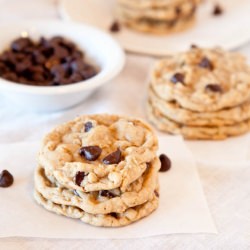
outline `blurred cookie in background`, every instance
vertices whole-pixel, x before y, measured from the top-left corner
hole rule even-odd
[[[151,33],[156,34],[163,34],[181,31],[186,29],[194,24],[195,20],[196,9],[200,3],[200,0],[146,0],[138,0],[134,1],[130,0],[118,0],[117,15],[120,22],[133,29],[138,31]]]

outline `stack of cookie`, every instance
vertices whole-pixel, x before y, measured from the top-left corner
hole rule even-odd
[[[157,138],[149,126],[140,120],[112,115],[93,115],[79,117],[74,120],[57,127],[45,137],[39,153],[38,164],[35,173],[35,200],[48,210],[65,216],[75,218],[92,225],[110,227],[124,226],[147,216],[157,208],[159,196],[158,185],[158,172],[161,164],[156,154],[158,146]]]
[[[188,139],[223,139],[230,136],[234,136],[248,132],[250,128],[250,68],[243,56],[237,53],[232,52],[228,52],[218,48],[214,49],[203,49],[193,46],[188,52],[178,54],[162,60],[157,63],[152,71],[150,83],[147,110],[149,120],[159,129],[174,134],[181,134]]]
[[[117,15],[119,20],[123,23],[131,28],[139,31],[152,33],[159,34],[163,34],[171,32],[180,31],[185,29],[189,27],[194,23],[197,6],[198,6],[201,0],[118,0]]]

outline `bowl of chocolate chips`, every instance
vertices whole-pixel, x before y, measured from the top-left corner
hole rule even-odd
[[[73,106],[85,99],[96,89],[109,82],[122,70],[125,60],[124,52],[120,47],[108,34],[86,25],[71,22],[51,21],[24,21],[24,22],[8,24],[1,24],[0,28],[4,33],[0,40],[0,86],[1,94],[5,94],[11,105],[19,104],[35,111],[55,111],[64,109]]]

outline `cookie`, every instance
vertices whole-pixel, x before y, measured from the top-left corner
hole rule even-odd
[[[198,0],[157,0],[118,0],[118,2],[120,5],[128,7],[132,9],[138,9],[155,8],[153,9],[162,8],[168,8],[173,6],[177,6],[181,4],[187,3],[193,3],[198,4],[202,1]]]
[[[48,134],[44,139],[38,155],[38,166],[35,172],[35,200],[48,210],[69,217],[79,219],[89,224],[97,226],[114,227],[127,225],[148,215],[157,208],[159,195],[158,190],[158,173],[161,163],[157,156],[158,142],[157,138],[150,126],[141,120],[132,118],[113,115],[102,114],[82,116],[57,127]]]
[[[144,173],[147,168],[147,164],[155,158],[158,147],[158,143],[157,138],[150,126],[138,119],[105,114],[103,115],[92,115],[79,117],[74,120],[59,126],[47,135],[43,141],[38,158],[38,164],[44,167],[46,175],[51,181],[56,181],[73,189],[85,192],[89,192],[119,188],[124,192],[129,185],[140,177]]]
[[[90,214],[99,214],[120,213],[125,212],[128,208],[140,205],[151,199],[154,195],[154,191],[158,185],[158,173],[160,166],[160,162],[157,156],[144,173],[144,174],[134,182],[130,184],[125,192],[121,192],[120,188],[114,189],[109,191],[105,190],[87,193],[73,189],[68,189],[67,185],[64,186],[57,183],[58,182],[53,183],[47,178],[43,167],[38,166],[35,172],[35,187],[38,192],[41,193],[44,198],[58,204],[77,207]]]
[[[154,108],[160,112],[167,118],[177,123],[184,124],[188,126],[208,126],[208,127],[228,125],[234,125],[235,123],[239,123],[250,119],[250,100],[242,104],[235,107],[230,108],[212,112],[198,112],[182,108],[176,101],[169,102],[161,99],[150,87],[148,97],[149,101],[153,108]]]
[[[152,72],[150,81],[152,88],[160,98],[168,102],[176,101],[182,108],[198,112],[212,112],[237,106],[249,101],[250,95],[250,68],[246,61],[246,58],[240,54],[235,52],[228,52],[219,48],[211,49],[204,49],[195,47],[186,52],[180,53],[159,61],[155,66]]]
[[[147,32],[157,34],[165,34],[171,32],[180,31],[185,29],[193,24],[195,19],[196,8],[199,3],[199,0],[192,0],[186,1],[182,0],[176,1],[152,1],[128,1],[122,0],[118,1],[118,5],[116,13],[118,20],[129,27],[138,31]]]
[[[57,214],[76,219],[78,219],[86,223],[94,226],[111,227],[119,227],[127,225],[137,221],[147,216],[153,212],[158,206],[159,201],[158,194],[158,190],[155,191],[153,199],[143,204],[128,209],[122,213],[112,213],[104,215],[102,214],[93,215],[95,214],[90,214],[79,208],[72,206],[62,205],[58,204],[46,199],[37,191],[34,192],[34,197],[37,203],[41,205],[46,209]]]
[[[149,119],[159,130],[172,134],[181,134],[184,138],[189,139],[215,140],[221,140],[231,136],[236,136],[248,132],[250,129],[250,119],[233,125],[225,126],[209,127],[203,126],[188,126],[184,124],[177,123],[167,118],[158,110],[152,107],[152,105],[148,103],[147,106],[147,115]]]
[[[182,20],[186,19],[191,16],[195,12],[196,4],[192,3],[192,1],[182,1],[184,2],[174,5],[173,3],[171,6],[163,8],[164,7],[158,8],[147,8],[141,9],[128,7],[121,5],[117,6],[117,10],[124,18],[131,20],[137,20],[144,19],[153,20],[174,22],[174,20]]]
[[[158,35],[162,35],[170,33],[179,32],[185,30],[193,25],[195,21],[194,16],[191,16],[187,18],[189,19],[184,19],[173,21],[167,21],[155,20],[146,18],[142,18],[138,20],[134,21],[134,20],[125,19],[124,17],[120,16],[120,21],[127,26],[135,30],[140,32],[144,32]]]

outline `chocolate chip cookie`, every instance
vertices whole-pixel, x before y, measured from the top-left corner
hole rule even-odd
[[[219,48],[207,49],[192,46],[189,51],[177,54],[161,60],[157,62],[151,73],[149,90],[147,108],[148,119],[159,129],[172,134],[181,134],[188,139],[205,139],[210,140],[224,139],[228,137],[242,134],[250,131],[250,67],[247,63],[245,57],[238,53],[234,52],[229,52]]]
[[[71,189],[57,182],[51,182],[46,176],[44,169],[40,166],[36,169],[35,176],[35,184],[36,190],[40,193],[47,199],[58,204],[74,206],[79,208],[90,214],[108,214],[113,212],[118,213],[122,213],[128,208],[140,205],[151,199],[152,199],[154,191],[158,185],[158,173],[160,166],[160,162],[158,158],[155,158],[141,177],[132,183],[127,188],[123,193],[120,188],[108,190],[104,190],[89,192],[84,192],[79,190]]]
[[[139,31],[152,33],[157,34],[163,34],[171,32],[180,31],[186,29],[194,23],[195,17],[196,9],[200,2],[200,0],[171,0],[173,1],[165,0],[148,0],[144,1],[138,0],[134,1],[128,0],[119,0],[118,2],[117,13],[118,19],[124,24],[131,28]]]
[[[149,125],[138,119],[113,115],[103,114],[101,115],[91,115],[78,117],[74,120],[61,125],[52,130],[44,139],[38,157],[38,166],[35,172],[35,197],[37,201],[49,210],[66,216],[78,218],[87,223],[99,226],[120,226],[129,224],[145,216],[155,210],[158,204],[158,195],[154,194],[158,187],[158,173],[161,164],[157,156],[158,142],[157,138]]]

